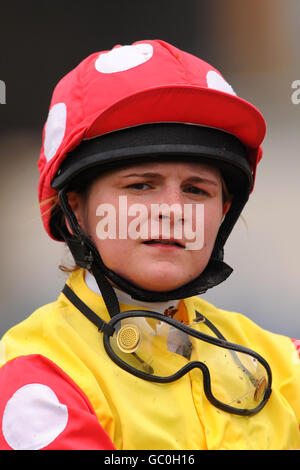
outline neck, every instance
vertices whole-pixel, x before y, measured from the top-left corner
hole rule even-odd
[[[162,302],[147,302],[139,301],[134,299],[128,294],[115,287],[113,287],[118,299],[119,303],[125,304],[140,308],[158,312],[159,313],[164,314],[167,309],[177,308],[179,301],[177,300],[170,300]],[[99,295],[102,295],[100,290],[94,277],[90,272],[86,270],[85,273],[85,282],[88,288],[95,293]]]

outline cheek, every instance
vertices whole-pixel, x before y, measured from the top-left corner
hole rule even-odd
[[[204,232],[205,240],[204,238],[205,245],[210,246],[214,244],[216,237],[220,227],[223,216],[223,207],[222,202],[218,204],[210,205],[205,206],[204,211]]]
[[[107,222],[107,218],[103,217],[96,217],[91,229],[90,235],[105,265],[110,269],[118,271],[122,267],[130,265],[133,257],[132,254],[134,249],[135,241],[129,238],[121,239],[118,238],[118,224],[113,223],[110,227]]]
[[[118,218],[118,213],[117,204],[114,198],[109,194],[104,197],[98,194],[91,192],[89,198],[85,207],[84,216],[84,221],[85,227],[89,235],[96,244],[97,238],[97,234],[102,227],[112,235],[114,231],[114,227]]]
[[[96,247],[105,265],[110,269],[115,269],[124,262],[124,252],[126,252],[122,244],[115,240],[108,239],[104,240],[97,238],[95,242]]]

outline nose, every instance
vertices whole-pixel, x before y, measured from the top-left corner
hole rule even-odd
[[[177,184],[171,184],[166,186],[160,194],[156,202],[159,205],[158,210],[158,218],[161,220],[168,218],[171,222],[173,224],[184,221],[184,200],[183,195],[181,189]]]
[[[180,185],[175,182],[168,184],[166,184],[164,189],[163,189],[161,197],[162,201],[160,202],[164,202],[169,205],[176,204],[183,205],[183,194]]]

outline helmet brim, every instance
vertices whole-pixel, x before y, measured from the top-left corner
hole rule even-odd
[[[259,148],[264,138],[266,130],[265,120],[259,110],[248,102],[237,96],[217,90],[198,86],[182,85],[169,85],[143,90],[128,96],[113,104],[97,116],[86,132],[85,139],[87,139],[120,129],[149,123],[170,122],[187,123],[219,129],[234,135],[243,143],[250,152]],[[253,160],[253,155],[249,158]]]

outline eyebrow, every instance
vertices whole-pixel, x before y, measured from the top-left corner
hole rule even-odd
[[[145,172],[143,173],[134,173],[122,175],[121,178],[138,177],[153,178],[162,177],[161,173]],[[191,176],[186,179],[190,181],[190,182],[197,183],[203,183],[210,184],[215,186],[219,185],[214,181],[213,180],[197,176]]]
[[[218,186],[218,183],[216,181],[206,178],[196,176],[192,176],[186,179],[190,180],[189,181],[197,183],[197,182],[201,183],[205,183],[210,184],[216,186]]]
[[[146,173],[134,173],[122,175],[121,174],[121,178],[136,177],[146,177],[150,178],[157,177],[161,177],[162,175],[158,173],[148,172],[144,172]]]

